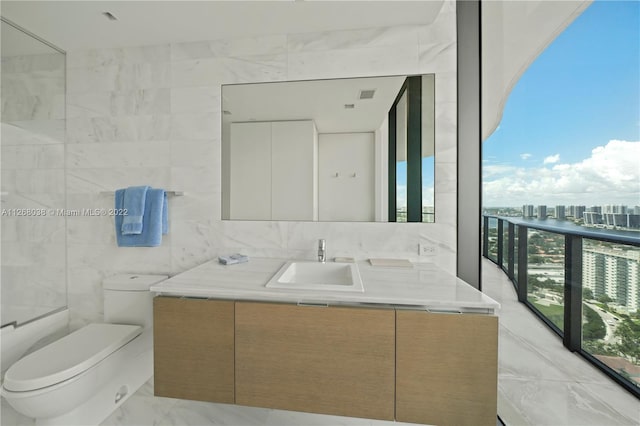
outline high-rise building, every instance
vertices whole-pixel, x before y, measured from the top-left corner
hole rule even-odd
[[[603,216],[601,213],[597,212],[589,211],[585,211],[583,214],[584,224],[587,225],[598,225],[603,224]]]
[[[570,205],[572,206],[568,206],[566,213],[567,215],[572,217],[575,219],[582,219],[583,217],[584,212],[586,211],[586,207],[584,206]]]
[[[630,214],[622,214],[606,213],[602,215],[603,217],[603,223],[609,226],[615,227],[632,228],[640,228],[640,215]]]
[[[587,207],[586,212],[598,213],[601,214],[602,212],[602,207],[600,206],[592,206],[588,208]]]
[[[555,208],[555,218],[558,220],[564,220],[566,219],[565,206],[563,205],[557,205]]]
[[[626,214],[627,212],[627,207],[622,205],[605,205],[601,207],[601,212],[604,214]]]
[[[532,205],[523,205],[523,217],[526,218],[534,217],[534,206]]]
[[[540,219],[546,219],[547,217],[547,209],[546,205],[539,205],[537,209],[537,217]]]
[[[640,307],[640,250],[628,250],[591,245],[584,245],[583,250],[583,287],[591,290],[595,298],[605,295],[621,306],[625,306],[630,311],[637,311]]]

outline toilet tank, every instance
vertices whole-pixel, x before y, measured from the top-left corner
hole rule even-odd
[[[128,274],[126,275],[118,275],[108,278],[103,281],[104,302],[104,321],[108,323],[121,324],[139,325],[147,328],[153,326],[153,293],[149,291],[149,287],[168,278],[166,275],[154,275]]]

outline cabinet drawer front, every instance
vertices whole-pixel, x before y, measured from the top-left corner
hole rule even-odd
[[[396,417],[397,421],[443,425],[495,425],[497,414],[497,350],[498,320],[497,316],[463,314],[437,314],[415,311],[397,311],[397,320]]]
[[[167,297],[155,297],[154,302],[154,395],[185,399],[229,403],[234,403],[234,302],[197,299],[187,299]]]
[[[394,416],[395,317],[392,310],[325,307],[303,307],[283,304],[245,303],[237,302],[236,307],[236,400],[238,404],[311,412],[392,420]]]

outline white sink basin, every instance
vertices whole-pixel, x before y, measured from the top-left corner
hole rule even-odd
[[[353,292],[364,292],[362,281],[357,264],[353,263],[325,263],[306,261],[289,261],[282,266],[266,285],[266,287],[273,288],[298,289],[303,290],[346,291]]]

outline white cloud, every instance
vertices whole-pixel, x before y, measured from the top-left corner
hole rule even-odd
[[[556,155],[549,156],[544,159],[543,164],[552,164],[557,163],[560,159],[560,155],[558,154],[554,154]]]
[[[526,160],[532,157],[532,154],[528,153],[522,153],[524,154],[520,154],[520,158],[524,160]]]
[[[405,206],[406,208],[407,202],[407,186],[405,185],[397,185],[396,188],[396,202],[398,207],[401,206]]]
[[[492,165],[482,166],[483,178],[485,179],[492,178],[490,177],[507,176],[519,170],[515,167],[510,165],[503,165],[496,164]]]
[[[422,190],[423,204],[429,206],[433,206],[435,202],[435,195],[434,186],[422,186]]]
[[[574,164],[559,163],[559,155],[550,157],[557,157],[555,163],[544,162],[549,166],[527,168],[495,165],[483,167],[483,197],[485,206],[518,206],[524,204],[581,204],[585,205],[602,204],[623,204],[632,206],[640,205],[640,141],[633,142],[627,141],[611,140],[605,145],[593,149],[590,157]]]

